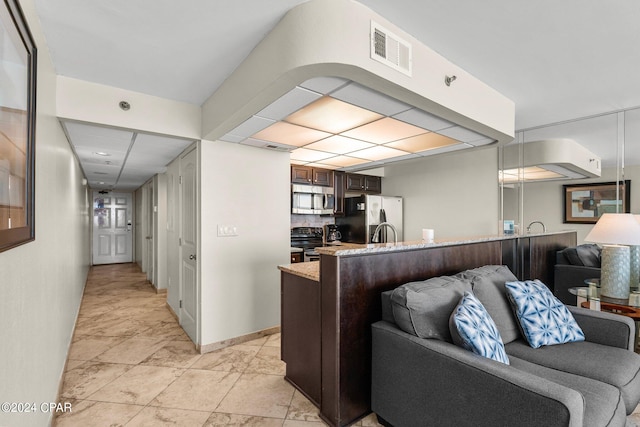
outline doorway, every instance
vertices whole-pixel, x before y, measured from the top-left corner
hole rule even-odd
[[[95,191],[93,195],[93,248],[92,261],[94,265],[132,262],[133,258],[132,231],[132,193],[122,193]]]

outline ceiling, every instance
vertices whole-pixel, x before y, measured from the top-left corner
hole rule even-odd
[[[517,130],[525,129],[524,139],[528,141],[539,137],[572,138],[601,157],[604,168],[616,165],[617,117],[600,114],[640,107],[640,51],[636,48],[640,37],[640,2],[633,0],[600,1],[596,0],[530,1],[519,0],[457,1],[427,0],[359,0],[365,5],[515,102]],[[108,2],[88,2],[84,0],[34,0],[57,73],[66,76],[199,105],[209,97],[292,6],[305,2],[301,0],[187,0],[180,2],[168,0],[112,0]],[[626,165],[640,163],[640,112],[626,113]],[[539,128],[548,125],[598,115],[593,119]],[[136,158],[137,147],[135,142],[129,151],[129,157]],[[155,147],[162,147],[166,140],[161,138]],[[71,143],[76,144],[71,131]]]
[[[151,177],[166,170],[166,166],[194,141],[189,140],[136,132],[129,130],[111,128],[88,124],[65,121],[63,125],[66,134],[80,162],[90,187],[96,189],[116,189],[122,191],[133,191],[142,185]]]

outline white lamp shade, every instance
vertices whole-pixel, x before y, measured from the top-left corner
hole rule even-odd
[[[605,213],[600,218],[585,239],[585,241],[603,244],[634,245],[640,245],[640,224],[634,215],[621,213]]]

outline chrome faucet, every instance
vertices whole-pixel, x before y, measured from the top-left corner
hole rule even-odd
[[[375,242],[379,242],[379,234],[381,229],[386,226],[387,227],[391,228],[394,234],[394,244],[398,244],[397,237],[397,231],[395,227],[390,223],[386,222],[381,222],[376,228],[373,234],[372,241]]]
[[[546,231],[546,228],[544,224],[540,221],[532,221],[528,226],[526,230],[528,234],[529,233],[531,232],[531,227],[532,225],[537,223],[541,225],[543,229],[543,233],[547,232]]]

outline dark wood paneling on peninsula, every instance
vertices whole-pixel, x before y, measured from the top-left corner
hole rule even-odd
[[[321,385],[320,380],[321,364],[320,339],[321,335],[320,326],[321,311],[320,302],[320,287],[319,282],[285,272],[281,272],[281,359],[287,364],[285,378],[300,390],[315,404],[319,406]]]

